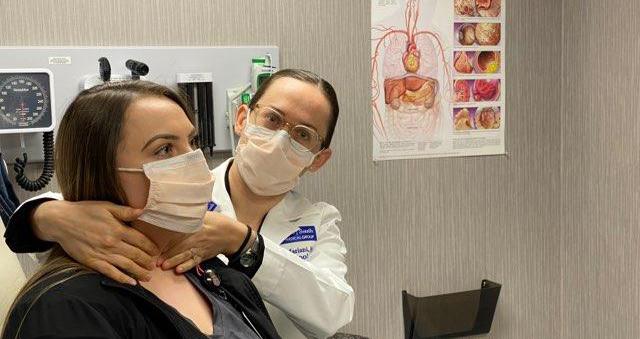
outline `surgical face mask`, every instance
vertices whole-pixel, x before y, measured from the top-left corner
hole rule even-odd
[[[134,172],[143,172],[150,181],[148,198],[142,214],[139,219],[162,228],[181,233],[195,233],[202,227],[204,217],[207,211],[207,203],[211,200],[214,180],[202,151],[200,149],[167,159],[144,164],[142,169],[132,168],[118,168],[119,171]]]
[[[301,173],[314,161],[316,155],[307,150],[301,150],[303,146],[294,147],[295,141],[291,139],[288,133],[283,130],[274,131],[263,127],[252,124],[247,120],[244,131],[244,140],[241,140],[236,149],[236,156],[234,160],[242,178],[252,192],[262,196],[275,196],[288,192],[298,184]]]

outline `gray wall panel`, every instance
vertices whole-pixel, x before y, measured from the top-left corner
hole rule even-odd
[[[564,276],[563,287],[563,338],[640,338],[640,289],[639,285],[640,231],[639,227],[640,185],[640,130],[638,85],[640,81],[640,40],[631,36],[637,29],[640,3],[636,1],[592,1],[565,0],[564,4],[563,81],[563,143],[562,154],[563,208],[562,239]]]

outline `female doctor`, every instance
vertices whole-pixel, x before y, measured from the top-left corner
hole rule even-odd
[[[318,171],[331,157],[330,141],[338,118],[339,108],[335,91],[327,81],[308,71],[288,69],[273,74],[259,89],[248,106],[242,105],[236,113],[235,133],[241,135],[235,156],[212,171],[215,179],[212,202],[203,229],[164,253],[159,253],[151,241],[124,223],[139,218],[141,211],[104,202],[64,202],[59,194],[47,193],[23,203],[11,218],[5,235],[8,246],[16,252],[40,252],[48,250],[55,241],[75,260],[120,282],[137,283],[132,277],[144,281],[149,280],[149,271],[155,264],[182,273],[205,260],[221,254],[231,258],[229,264],[250,276],[264,300],[275,325],[282,338],[326,338],[351,321],[354,304],[353,290],[346,280],[345,248],[337,224],[341,218],[337,208],[325,203],[312,203],[293,190],[304,173]],[[257,247],[255,232],[263,236],[265,249],[263,257],[257,257],[252,249]],[[72,227],[80,222],[87,226],[80,229]]]

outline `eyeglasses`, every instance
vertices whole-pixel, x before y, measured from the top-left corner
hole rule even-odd
[[[262,106],[257,104],[255,109],[250,112],[249,121],[254,124],[268,129],[273,131],[286,130],[294,142],[292,146],[302,151],[309,151],[313,153],[319,152],[324,141],[317,131],[310,127],[303,125],[293,125],[285,120],[281,113],[274,109],[268,106]]]

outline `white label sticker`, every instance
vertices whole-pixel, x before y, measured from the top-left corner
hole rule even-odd
[[[48,60],[50,65],[69,65],[73,62],[71,62],[71,57],[49,57]]]
[[[212,73],[178,73],[177,76],[177,83],[193,83],[212,82],[213,80]]]

